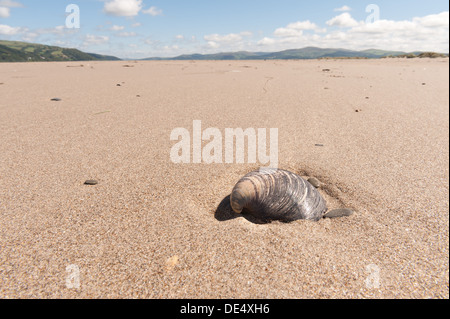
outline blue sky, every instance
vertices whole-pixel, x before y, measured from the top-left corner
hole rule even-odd
[[[26,41],[77,48],[84,51],[115,55],[122,58],[139,58],[155,56],[174,56],[185,53],[208,53],[245,50],[252,51],[274,51],[309,46],[363,49],[373,48],[404,51],[427,50],[449,52],[449,2],[441,0],[419,1],[415,0],[377,1],[345,0],[341,1],[261,0],[229,0],[225,1],[201,0],[194,1],[176,0],[0,0],[0,39]],[[66,8],[70,3],[79,7],[79,28],[68,28]],[[366,7],[371,4],[376,5],[373,10],[366,12]]]

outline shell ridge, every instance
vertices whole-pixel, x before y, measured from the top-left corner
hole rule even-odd
[[[325,201],[321,194],[301,177],[289,171],[279,169],[269,173],[256,171],[249,173],[242,178],[235,187],[244,181],[250,181],[253,188],[254,193],[245,206],[246,212],[258,218],[266,220],[280,220],[288,222],[301,219],[319,220],[327,210]]]

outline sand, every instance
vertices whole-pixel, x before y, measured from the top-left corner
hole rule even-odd
[[[246,61],[204,61],[12,63],[0,63],[0,298],[449,298],[449,59],[383,59],[376,60]],[[201,120],[202,129],[216,128],[223,132],[227,128],[278,128],[279,167],[306,176],[315,176],[324,184],[320,190],[331,208],[351,207],[356,213],[350,217],[283,223],[257,224],[242,216],[232,214],[226,206],[226,199],[238,179],[262,163],[175,164],[170,159],[172,129],[181,127],[192,133],[194,120]],[[85,180],[98,180],[97,186],[84,185]]]

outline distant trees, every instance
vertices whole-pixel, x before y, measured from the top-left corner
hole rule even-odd
[[[409,53],[397,55],[389,55],[385,57],[387,58],[432,58],[443,58],[448,57],[448,54],[445,54],[433,52],[422,52],[417,54],[415,53]]]

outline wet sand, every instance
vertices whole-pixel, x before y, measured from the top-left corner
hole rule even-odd
[[[246,61],[207,61],[10,63],[0,65],[0,298],[448,298],[449,162],[449,59],[383,59],[376,60]],[[331,208],[350,207],[356,211],[351,217],[282,223],[259,224],[231,212],[226,199],[240,177],[259,167],[262,163],[194,163],[176,164],[171,161],[170,152],[176,141],[169,140],[173,128],[186,128],[192,134],[194,120],[201,120],[202,129],[216,128],[223,132],[228,128],[278,128],[278,167],[306,176],[314,176],[324,183],[319,190]],[[84,185],[85,180],[97,180],[98,185]]]

